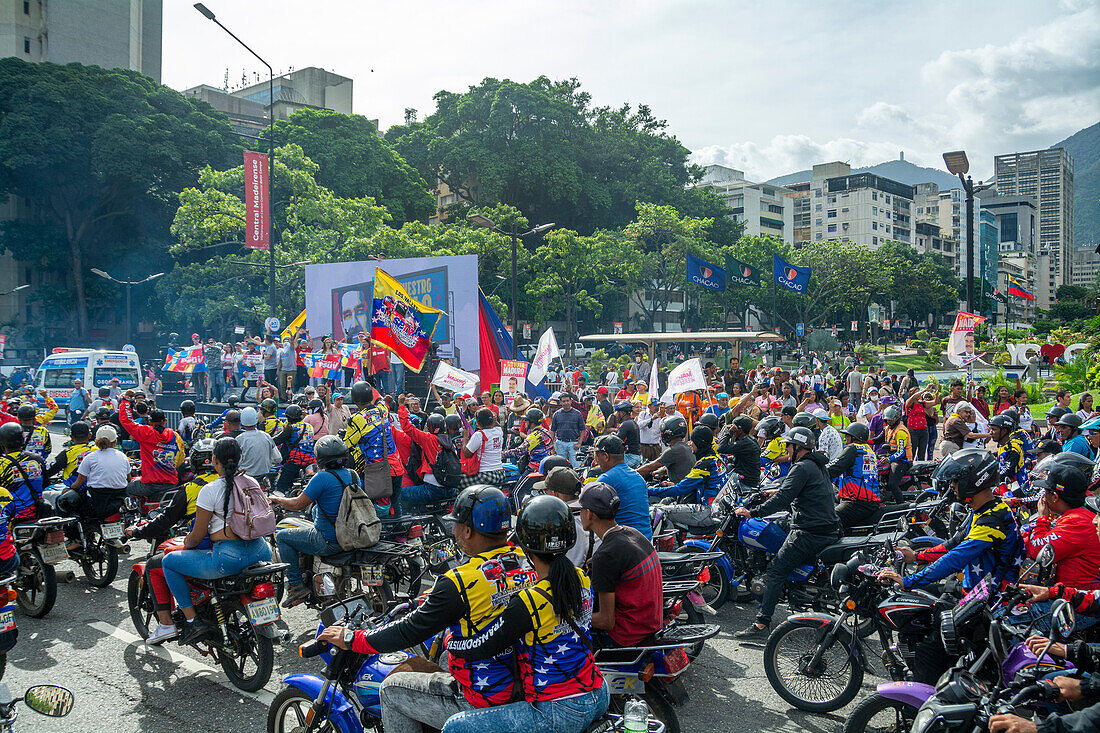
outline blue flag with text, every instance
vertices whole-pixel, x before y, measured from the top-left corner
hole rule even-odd
[[[807,294],[812,268],[795,266],[788,263],[776,254],[773,261],[774,281],[790,290],[802,294]]]
[[[711,289],[724,292],[726,288],[726,273],[725,269],[694,256],[690,253],[686,253],[687,282],[696,284]]]

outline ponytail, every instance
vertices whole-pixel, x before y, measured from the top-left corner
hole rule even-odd
[[[116,442],[104,437],[98,437],[95,441],[96,447],[100,450],[106,450],[114,446]]]
[[[241,457],[241,449],[239,443],[232,437],[222,437],[217,440],[214,446],[213,455],[223,467],[224,472],[223,477],[225,484],[225,502],[223,510],[223,515],[228,522],[230,497],[235,484]]]
[[[582,586],[576,568],[564,553],[552,555],[546,555],[539,553],[535,553],[538,558],[549,565],[548,579],[550,586],[552,607],[557,617],[568,622],[580,617],[582,608]]]

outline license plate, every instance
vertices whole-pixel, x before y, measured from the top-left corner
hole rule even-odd
[[[63,542],[52,544],[45,544],[40,547],[40,554],[43,561],[48,564],[53,564],[61,561],[67,558],[68,554],[66,544]]]
[[[247,604],[247,610],[251,621],[253,625],[259,626],[273,623],[279,620],[280,614],[277,599],[275,598],[262,599],[264,600],[254,601]]]
[[[615,695],[644,695],[645,691],[645,682],[641,680],[635,674],[625,674],[605,671],[601,670],[605,681],[608,686],[610,694]]]
[[[669,651],[664,656],[664,662],[666,669],[669,674],[674,674],[686,668],[689,664],[689,660],[685,650],[682,648]]]
[[[103,538],[109,540],[118,539],[123,536],[124,528],[122,522],[114,522],[110,523],[105,523],[101,525],[101,531]]]
[[[0,612],[0,633],[8,632],[16,628],[16,624],[13,611],[10,607]]]
[[[369,586],[380,586],[384,583],[383,567],[380,565],[366,565],[360,567],[360,578],[364,585]]]

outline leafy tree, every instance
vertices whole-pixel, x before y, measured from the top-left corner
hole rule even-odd
[[[20,223],[5,225],[0,232],[0,244],[19,259],[39,262],[63,276],[73,336],[86,337],[89,327],[89,296],[107,291],[87,285],[87,270],[94,265],[109,269],[152,240],[164,241],[175,193],[194,183],[199,170],[207,163],[224,164],[240,151],[226,117],[202,102],[189,99],[135,71],[79,65],[31,64],[14,58],[0,59],[0,193],[15,194],[26,201],[42,235],[34,236]]]
[[[922,253],[906,244],[890,240],[875,250],[876,265],[875,270],[880,285],[874,294],[896,303],[894,317],[907,317],[915,323],[925,323],[930,315],[935,320],[956,308],[959,296],[959,282],[954,273],[953,265],[937,253]]]

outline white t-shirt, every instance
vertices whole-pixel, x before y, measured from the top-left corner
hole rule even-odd
[[[484,451],[481,455],[479,471],[483,472],[499,470],[503,469],[502,459],[503,439],[503,430],[499,427],[493,427],[478,430],[474,432],[466,446],[467,450],[476,454],[484,446]]]
[[[87,487],[95,489],[124,489],[129,482],[130,464],[128,458],[120,451],[114,448],[103,450],[96,450],[85,455],[77,470],[78,474],[84,476]]]
[[[225,503],[226,485],[224,479],[219,477],[201,488],[196,500],[196,506],[211,511],[213,515],[209,521],[208,532],[211,536],[225,527],[225,516],[223,512]],[[232,498],[229,503],[232,505]],[[243,480],[243,476],[238,478]]]
[[[878,412],[879,412],[878,403],[870,401],[866,401],[859,410],[859,415],[867,418],[868,420]]]
[[[592,546],[591,554],[589,550],[590,533],[583,528],[579,515],[574,515],[576,526],[577,539],[574,545],[566,554],[568,559],[577,567],[582,567],[585,561],[591,557],[601,544],[601,539],[593,533],[591,534]]]

